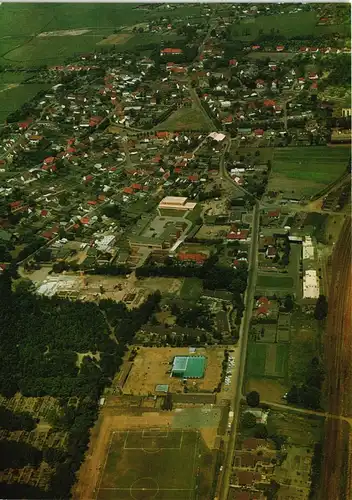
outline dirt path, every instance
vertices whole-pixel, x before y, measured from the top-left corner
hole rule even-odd
[[[351,218],[347,218],[345,222],[334,252],[332,266],[332,282],[329,295],[329,307],[327,331],[325,337],[325,348],[327,375],[327,384],[328,412],[335,415],[352,416],[352,400],[350,388],[352,387],[352,320],[351,316],[352,306],[352,298],[351,227]],[[322,471],[321,500],[339,500],[352,498],[351,479],[351,451],[349,447],[351,426],[346,422],[337,419],[327,418],[325,426],[324,461]]]

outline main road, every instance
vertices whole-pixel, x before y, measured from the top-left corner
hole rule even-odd
[[[218,498],[220,500],[226,500],[228,495],[231,474],[235,448],[236,435],[239,412],[245,368],[249,328],[252,313],[257,273],[258,261],[258,247],[259,225],[260,209],[258,200],[253,207],[253,213],[251,233],[251,242],[249,260],[249,265],[247,287],[244,299],[245,305],[245,309],[240,328],[240,335],[237,347],[240,351],[240,359],[237,374],[237,390],[234,399],[231,403],[231,410],[234,414],[230,432],[230,436],[227,445],[226,456],[221,477]]]

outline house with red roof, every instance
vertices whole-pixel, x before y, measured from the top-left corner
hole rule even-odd
[[[48,214],[48,210],[44,209],[40,211],[40,215],[43,217],[46,217]]]
[[[94,116],[89,119],[89,125],[90,127],[94,127],[98,125],[103,121],[103,117],[101,116]]]
[[[253,50],[258,50],[262,47],[259,45],[252,45],[251,48]]]
[[[310,72],[308,76],[309,79],[312,80],[318,80],[318,78],[319,78],[317,73],[313,72]]]
[[[91,200],[87,202],[87,204],[93,206],[97,204],[97,201],[93,200]]]
[[[80,220],[81,224],[86,225],[88,225],[90,221],[91,220],[87,217],[82,217]]]
[[[54,163],[55,159],[55,157],[51,156],[52,157],[48,157],[44,159],[44,164],[46,164],[46,165]]]
[[[205,254],[199,253],[192,253],[180,252],[177,256],[178,260],[185,261],[194,262],[198,264],[202,264],[207,260],[207,256]]]
[[[267,213],[268,217],[273,218],[279,218],[280,216],[280,209],[274,209],[276,210],[272,210]]]
[[[131,185],[132,189],[137,190],[142,190],[142,185],[138,183],[134,183]]]
[[[317,90],[318,88],[318,84],[317,82],[313,82],[311,85],[310,89],[313,90]]]
[[[300,47],[299,51],[302,52],[308,52],[309,50],[309,48],[307,47]]]
[[[238,63],[239,62],[235,59],[230,59],[229,61],[229,65],[235,67],[237,67]]]
[[[268,246],[267,250],[266,250],[265,254],[267,258],[272,259],[276,257],[277,253],[277,251],[275,247],[273,246]]]
[[[257,79],[255,83],[256,83],[256,88],[260,89],[264,88],[265,84],[265,81],[261,79]]]
[[[269,63],[268,65],[269,69],[273,70],[271,71],[276,71],[277,69],[277,64],[275,63]]]
[[[24,130],[29,129],[27,128],[31,125],[32,121],[33,120],[29,119],[26,121],[18,123],[19,130]]]
[[[197,174],[192,175],[188,176],[188,180],[192,182],[196,182],[200,179],[199,178]]]
[[[133,190],[132,187],[126,187],[123,189],[123,193],[125,194],[129,194],[129,195],[133,194]]]
[[[254,132],[255,136],[260,137],[262,137],[264,134],[264,130],[262,129],[255,129]]]
[[[228,116],[222,119],[222,123],[226,125],[232,124],[233,122],[233,116],[231,115]]]
[[[157,131],[156,133],[156,137],[159,139],[165,139],[169,137],[169,132],[165,131]]]
[[[179,48],[165,48],[161,50],[160,53],[161,56],[170,55],[174,56],[177,55],[181,55],[183,52],[183,50]]]
[[[227,240],[231,240],[246,241],[248,237],[249,233],[249,230],[247,229],[240,229],[242,230],[233,231],[229,231],[231,232],[227,234],[226,237]]]
[[[281,52],[284,51],[285,47],[282,45],[278,45],[277,47],[276,45],[276,50],[277,52]]]
[[[263,103],[265,107],[275,107],[276,104],[277,103],[273,100],[268,99],[263,101],[265,102]]]

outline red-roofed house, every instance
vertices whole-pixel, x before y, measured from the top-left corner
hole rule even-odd
[[[168,138],[169,136],[169,132],[165,131],[158,131],[156,132],[156,136],[159,140],[160,139]]]
[[[177,257],[179,259],[177,260],[186,261],[190,261],[202,264],[207,260],[207,256],[204,254],[200,253],[196,253],[192,254],[190,253],[180,252]]]
[[[104,117],[98,116],[94,116],[90,118],[89,122],[89,126],[92,127],[99,125],[102,122],[103,118]]]
[[[283,51],[285,48],[283,45],[279,45],[276,47],[276,51],[279,52]]]
[[[93,180],[93,176],[90,174],[88,175],[83,177],[83,179],[85,182],[86,183],[87,183]]]
[[[259,45],[252,45],[251,48],[253,50],[258,50],[262,47]]]
[[[233,240],[246,241],[248,237],[249,231],[248,229],[242,229],[235,232],[233,231],[227,234],[226,239],[229,240]]]
[[[91,200],[86,203],[89,205],[96,205],[97,203],[97,201],[93,200]]]
[[[309,50],[309,48],[307,47],[300,47],[299,51],[302,52],[308,52]]]
[[[314,82],[312,83],[310,88],[313,90],[317,90],[318,88],[318,83],[316,82]]]
[[[30,125],[32,121],[33,120],[26,120],[28,121],[18,123],[18,126],[20,130],[26,130]]]
[[[191,174],[188,178],[189,181],[193,182],[197,182],[198,180],[198,175],[196,174],[192,175]]]
[[[81,224],[85,225],[89,224],[89,218],[87,217],[82,217],[80,220]]]
[[[265,305],[263,306],[268,306],[269,304],[269,299],[266,297],[263,296],[258,299],[257,299],[256,303],[257,307],[259,307]]]
[[[22,201],[15,201],[13,202],[12,202],[9,204],[11,208],[17,208],[22,205]]]
[[[232,66],[236,67],[238,65],[238,61],[235,59],[230,59],[229,61],[229,65]]]
[[[133,190],[132,187],[126,187],[123,189],[123,193],[128,194],[133,194]]]
[[[140,190],[142,189],[142,185],[137,183],[135,183],[130,186],[135,190]]]
[[[255,129],[254,132],[255,135],[259,137],[262,137],[264,134],[264,130],[262,129]]]
[[[280,216],[280,210],[278,209],[270,211],[267,213],[268,217],[273,218],[279,218]]]
[[[179,48],[165,48],[161,50],[160,53],[161,56],[168,55],[181,55],[183,52],[183,50]]]
[[[230,115],[228,116],[223,119],[222,118],[222,123],[226,125],[232,124],[233,122],[233,117],[234,116]]]
[[[269,100],[264,100],[264,103],[263,103],[265,107],[274,107],[276,104],[277,103],[273,100],[271,100],[267,99]]]
[[[42,211],[41,209],[40,215],[44,217],[46,217],[48,214],[48,210],[44,209]]]
[[[310,80],[317,80],[319,78],[317,73],[311,72],[308,76]]]
[[[264,306],[260,306],[257,310],[256,308],[255,315],[257,317],[265,317],[269,316],[270,312],[268,308],[269,307]]]
[[[47,164],[51,164],[55,161],[55,157],[51,156],[52,157],[48,157],[44,159],[44,164],[49,165]]]
[[[256,82],[256,88],[261,89],[262,87],[263,89],[265,85],[265,81],[261,79],[257,79]]]
[[[266,250],[265,254],[267,258],[272,259],[276,257],[277,253],[276,248],[273,246],[268,246],[267,250]]]

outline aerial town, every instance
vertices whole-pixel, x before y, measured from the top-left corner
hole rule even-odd
[[[100,500],[347,500],[352,498],[351,456],[352,388],[351,161],[351,49],[349,4],[164,4],[0,4],[0,178],[0,436],[0,498]]]

